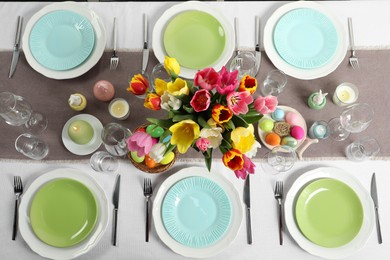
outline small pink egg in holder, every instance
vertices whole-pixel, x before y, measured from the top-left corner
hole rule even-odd
[[[306,122],[302,115],[295,109],[288,106],[279,106],[276,108],[282,109],[285,113],[285,122],[287,115],[291,123],[291,127],[298,126],[303,130],[303,138],[297,140],[297,144],[294,148],[298,156],[301,161],[303,152],[308,148],[308,146],[314,143],[318,143],[318,139],[312,139],[307,136],[307,127]],[[260,128],[260,124],[258,124],[258,132],[260,139],[264,146],[271,150],[276,146],[269,145],[265,140],[265,137],[269,132],[264,131]],[[265,114],[261,120],[268,119],[275,121],[271,116],[271,114]]]

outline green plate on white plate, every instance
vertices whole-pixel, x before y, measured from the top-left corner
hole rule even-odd
[[[164,226],[170,236],[183,245],[195,248],[202,248],[207,247],[215,243],[222,238],[230,226],[232,218],[232,208],[230,200],[223,188],[215,182],[207,178],[199,177],[189,177],[179,181],[172,186],[166,194],[162,204],[161,213]]]
[[[165,50],[168,56],[176,58],[180,65],[192,69],[201,69],[212,66],[220,57],[224,51],[226,40],[226,36],[223,27],[217,19],[211,15],[205,12],[193,10],[182,12],[173,17],[167,24],[163,35],[163,39]]]
[[[66,10],[57,10],[49,13],[40,18],[34,25],[31,31],[29,41],[29,46],[34,59],[43,66],[49,69],[61,71],[72,69],[83,63],[89,56],[94,48],[95,36],[93,26],[87,18],[77,13]]]
[[[331,20],[326,15],[319,11],[309,8],[298,8],[284,14],[278,21],[274,29],[273,36],[273,41],[276,49],[280,56],[288,63],[298,68],[305,69],[310,69],[319,68],[325,65],[334,57],[338,47],[338,34],[335,26]]]
[[[94,228],[98,217],[98,207],[97,202],[92,192],[82,183],[72,179],[64,178],[60,178],[49,182],[42,186],[36,193],[32,201],[30,211],[30,220],[32,229],[38,238],[45,243],[52,246],[62,248],[70,247],[79,243],[89,236]]]
[[[295,207],[295,215],[298,227],[306,238],[318,245],[329,248],[334,248],[343,246],[352,241],[359,232],[362,226],[364,218],[364,214],[362,204],[358,196],[354,190],[341,181],[329,178],[323,178],[314,181],[305,186],[298,196]]]

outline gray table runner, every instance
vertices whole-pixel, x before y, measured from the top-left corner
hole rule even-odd
[[[86,159],[90,156],[78,156],[71,153],[64,147],[61,138],[62,129],[67,120],[73,116],[81,113],[87,113],[95,116],[104,124],[111,122],[118,122],[132,130],[146,122],[145,117],[165,117],[165,111],[153,112],[143,107],[143,101],[133,96],[127,90],[129,76],[141,68],[142,56],[141,52],[119,52],[120,62],[118,69],[114,71],[109,71],[109,60],[111,53],[106,52],[98,63],[89,71],[83,75],[74,79],[60,80],[49,79],[30,68],[22,52],[14,77],[9,79],[8,74],[12,56],[12,52],[0,52],[0,92],[9,91],[26,98],[32,105],[34,110],[44,113],[48,118],[48,128],[39,136],[50,144],[50,153],[46,160],[63,160]],[[289,77],[287,85],[283,93],[279,95],[279,104],[290,106],[298,110],[306,120],[308,127],[316,120],[328,120],[339,115],[342,109],[331,102],[331,98],[337,85],[343,82],[351,82],[359,88],[359,95],[358,102],[368,103],[374,108],[375,117],[368,129],[361,133],[352,135],[345,141],[337,142],[328,138],[310,146],[303,155],[305,159],[336,158],[344,157],[344,148],[351,142],[359,137],[370,136],[377,138],[381,146],[381,151],[377,158],[390,158],[390,139],[387,135],[390,126],[387,114],[390,110],[388,106],[390,74],[390,50],[365,50],[357,52],[361,66],[361,70],[353,70],[348,63],[349,52],[344,60],[334,72],[325,77],[313,80],[301,80]],[[128,100],[131,105],[131,115],[126,121],[120,121],[113,118],[108,114],[108,102],[102,102],[95,99],[92,90],[95,83],[103,79],[112,82],[116,91],[115,97],[122,97]],[[0,159],[25,159],[14,149],[14,142],[17,136],[25,131],[20,127],[8,126],[0,117]],[[310,94],[320,89],[329,93],[327,97],[327,104],[324,109],[318,111],[308,108],[307,99]],[[78,112],[71,110],[67,103],[70,94],[78,92],[84,94],[88,101],[87,108],[82,112]],[[264,52],[258,77],[259,85],[264,79],[268,71],[275,68]],[[148,69],[149,74],[158,60],[151,53]],[[191,151],[180,158],[202,158],[201,154]],[[260,158],[266,153],[267,149],[263,146],[256,157]]]

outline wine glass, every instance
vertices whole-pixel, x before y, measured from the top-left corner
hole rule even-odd
[[[330,133],[331,138],[337,141],[342,141],[346,139],[352,133],[358,133],[364,131],[368,127],[372,120],[374,115],[374,111],[368,104],[364,103],[359,103],[346,107],[341,113],[340,117],[331,119],[328,124],[329,125]]]
[[[291,169],[295,163],[297,156],[296,152],[293,148],[289,146],[284,145],[282,146],[277,146],[275,147],[269,152],[264,156],[265,161],[266,162],[262,163],[263,169],[266,173],[270,173],[275,174],[282,172],[285,172]]]
[[[0,92],[0,116],[4,119],[7,124],[15,126],[19,126],[23,125],[29,132],[34,134],[38,134],[45,130],[47,126],[47,118],[43,114],[36,112],[32,110],[32,106],[22,97],[14,94],[10,92]]]
[[[233,58],[233,59],[230,65],[230,71],[238,70],[238,77],[241,78],[246,75],[253,77],[257,74],[257,69],[259,65],[253,53],[248,51],[243,51],[239,53]]]

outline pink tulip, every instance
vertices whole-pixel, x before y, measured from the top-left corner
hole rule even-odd
[[[194,79],[194,85],[199,87],[203,89],[210,90],[214,89],[216,86],[220,84],[220,75],[212,68],[207,68],[197,72]]]
[[[271,95],[269,95],[265,97],[259,96],[254,102],[254,107],[259,113],[264,114],[268,114],[274,112],[278,104],[278,101],[276,97]]]
[[[196,141],[196,145],[199,150],[203,152],[205,152],[208,148],[210,144],[210,141],[206,138],[200,138]]]
[[[238,75],[238,71],[236,70],[232,72],[227,71],[225,67],[223,65],[221,72],[220,71],[221,83],[216,88],[218,93],[222,94],[220,95],[225,95],[235,90],[238,84],[237,75]]]
[[[253,102],[253,98],[250,93],[249,91],[245,91],[241,92],[233,92],[229,93],[226,97],[229,109],[236,115],[242,114],[246,114],[248,111],[248,105]]]
[[[210,104],[211,99],[211,95],[208,90],[204,89],[202,89],[197,91],[196,91],[190,102],[190,104],[195,111],[198,112],[204,111],[207,110]]]
[[[249,158],[244,155],[243,154],[244,163],[243,168],[239,170],[235,170],[234,172],[237,178],[246,179],[248,173],[253,174],[255,171],[255,165]]]
[[[137,151],[137,156],[141,157],[149,153],[153,145],[157,143],[157,139],[151,137],[148,133],[140,131],[137,131],[130,136],[127,141],[129,151]]]

